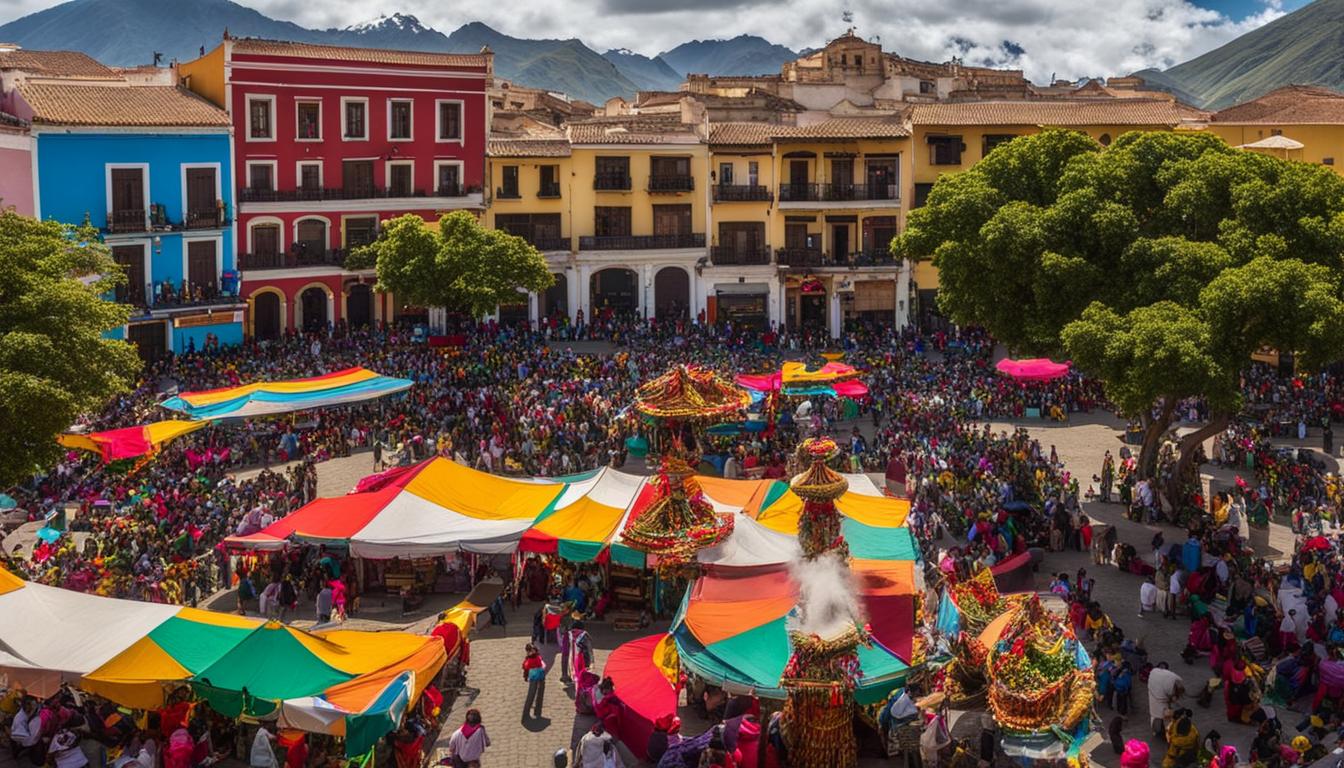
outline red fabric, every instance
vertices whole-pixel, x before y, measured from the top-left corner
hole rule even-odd
[[[141,425],[94,433],[87,436],[100,447],[103,461],[107,462],[136,457],[146,454],[153,448],[147,437],[145,427]]]
[[[400,488],[390,487],[374,492],[330,498],[318,498],[259,532],[245,536],[228,537],[225,542],[231,547],[245,549],[285,540],[291,535],[297,533],[305,537],[336,540],[347,540],[369,523],[375,516],[401,492]]]
[[[458,652],[461,641],[461,633],[458,627],[454,624],[448,622],[444,622],[435,627],[432,631],[430,635],[440,638],[444,645],[447,660],[453,659]]]
[[[666,635],[657,634],[626,643],[614,650],[608,658],[603,670],[603,676],[611,678],[624,702],[624,710],[615,721],[614,734],[642,760],[647,759],[647,745],[655,723],[659,718],[677,711],[677,691],[653,662],[654,650]],[[606,700],[598,703],[598,714],[605,722],[612,713],[603,711]]]
[[[356,366],[321,375],[305,378],[287,379],[286,382],[294,383],[301,382],[316,382],[348,375],[363,368]],[[197,396],[234,389],[242,385],[234,384],[229,386],[210,389],[192,391],[178,394],[182,399],[187,400]]]
[[[832,386],[838,396],[853,398],[861,397],[869,393],[869,387],[864,383],[857,380],[849,380],[834,383]]]
[[[1069,372],[1071,366],[1070,362],[1056,363],[1044,358],[1017,360],[1005,358],[997,363],[995,367],[1000,372],[1018,381],[1049,381],[1063,377]]]
[[[912,659],[913,634],[915,611],[913,595],[891,595],[873,596],[869,595],[863,598],[874,640],[902,660]]]
[[[304,768],[308,755],[308,749],[305,737],[286,750],[285,763],[286,768]]]

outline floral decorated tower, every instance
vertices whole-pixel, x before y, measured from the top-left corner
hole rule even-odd
[[[857,763],[857,748],[852,725],[854,713],[853,691],[861,675],[857,652],[858,644],[867,642],[848,565],[848,547],[841,532],[841,518],[834,503],[848,489],[848,482],[824,463],[836,453],[837,445],[827,437],[805,441],[799,455],[811,464],[790,482],[793,492],[804,500],[798,535],[803,556],[795,565],[795,577],[801,588],[797,611],[789,617],[789,639],[794,650],[781,681],[788,694],[783,715],[783,733],[788,750],[790,765],[799,768],[850,768]]]
[[[660,474],[655,482],[657,497],[622,534],[624,544],[658,558],[660,569],[692,563],[699,549],[717,544],[732,533],[732,516],[716,514],[693,479],[694,469],[699,463],[699,437],[705,426],[741,414],[751,401],[749,393],[715,375],[712,371],[694,366],[677,366],[661,376],[639,387],[636,393],[636,411],[655,421],[661,460]]]

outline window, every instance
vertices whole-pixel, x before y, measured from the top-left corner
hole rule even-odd
[[[688,235],[692,233],[692,206],[688,204],[680,204],[676,205],[653,205],[653,235]]]
[[[759,186],[759,163],[756,161],[748,161],[748,184],[751,186]]]
[[[986,134],[983,138],[982,157],[987,156],[998,146],[1008,142],[1018,136],[1011,134]],[[1102,144],[1109,143],[1109,136],[1103,134],[1106,141]]]
[[[787,249],[796,250],[806,249],[812,247],[812,238],[808,233],[808,226],[804,223],[786,223],[785,228],[785,246]]]
[[[763,247],[765,239],[765,224],[761,222],[719,222],[719,243],[720,247],[733,253],[742,254],[753,252]]]
[[[377,238],[377,217],[371,216],[350,218],[345,220],[345,247],[355,247],[371,243]]]
[[[830,181],[834,186],[845,187],[853,185],[854,181],[854,162],[853,158],[831,158],[830,165]]]
[[[300,141],[317,141],[321,139],[321,101],[297,101],[296,106],[296,139]]]
[[[412,139],[412,124],[413,102],[406,100],[390,100],[389,105],[389,122],[388,135],[390,141],[408,141]]]
[[[446,101],[437,101],[437,128],[436,132],[438,141],[460,141],[462,137],[462,102]]]
[[[190,228],[221,226],[222,220],[216,185],[216,169],[212,167],[189,167],[184,169],[186,186],[186,199],[185,224]]]
[[[297,166],[298,172],[298,188],[305,192],[319,192],[322,187],[322,167],[320,162],[299,162]]]
[[[863,250],[868,253],[884,255],[890,253],[890,243],[897,235],[897,219],[893,216],[874,216],[863,219],[862,226]]]
[[[627,206],[623,207],[605,206],[594,206],[595,223],[594,230],[595,236],[602,237],[629,236],[631,232],[631,208]]]
[[[539,167],[540,178],[539,182],[538,197],[545,198],[559,198],[561,195],[559,177],[559,166],[555,165],[543,165]]]
[[[436,166],[436,188],[438,196],[447,197],[457,197],[464,194],[461,184],[461,164],[457,162],[438,162]]]
[[[145,189],[146,167],[110,167],[108,171],[108,181],[110,194],[108,216],[108,232],[142,232],[146,230],[148,217],[146,203],[147,194]]]
[[[929,136],[927,140],[930,150],[930,165],[961,165],[961,154],[965,148],[960,136]]]
[[[879,200],[894,200],[900,198],[898,160],[894,158],[868,160],[865,165],[865,183],[868,188],[868,199]]]
[[[342,98],[343,116],[343,139],[348,140],[368,140],[368,103],[366,98]]]
[[[722,185],[733,185],[733,164],[725,162],[719,164],[718,183]]]
[[[342,163],[343,170],[342,181],[343,189],[347,196],[371,196],[374,188],[373,175],[373,160],[349,160]]]
[[[125,282],[115,288],[114,297],[117,302],[138,305],[144,305],[147,282],[145,267],[145,248],[139,244],[129,246],[113,246],[112,251],[113,260],[122,268],[126,278]]]
[[[934,186],[933,183],[916,183],[914,186],[914,196],[913,207],[918,208],[926,204],[928,196]]]
[[[1102,133],[1098,138],[1098,142],[1103,146],[1109,146],[1112,140],[1112,138],[1109,133]]]
[[[596,168],[594,188],[600,190],[630,190],[629,157],[600,156],[595,159]]]
[[[507,233],[524,238],[538,248],[544,250],[556,250],[569,247],[558,242],[562,239],[560,231],[560,214],[525,214],[497,214],[495,220],[496,228]]]
[[[327,223],[319,219],[306,219],[298,222],[296,226],[296,243],[301,253],[308,254],[318,254],[324,252],[327,248]]]
[[[1330,166],[1334,165],[1334,157],[1324,157],[1321,161],[1323,165]]]
[[[408,161],[398,161],[387,163],[387,183],[389,196],[396,197],[409,197],[414,194],[413,185],[413,163]]]
[[[690,175],[690,157],[652,157],[651,162],[651,175],[669,177]]]
[[[921,81],[919,84],[919,94],[932,94],[936,92],[936,87],[934,83],[930,81]]]
[[[263,141],[274,140],[274,97],[248,97],[248,118],[249,122],[248,135],[248,140]]]
[[[280,251],[280,224],[258,224],[251,227],[251,246],[253,255],[266,256],[277,256]]]
[[[206,297],[213,298],[216,290],[219,277],[216,272],[216,240],[205,240],[203,241],[188,241],[187,246],[187,259],[188,263],[187,276],[189,288],[193,293],[198,289]]]
[[[248,180],[248,187],[255,191],[275,191],[275,185],[274,162],[251,162],[247,164]]]
[[[517,199],[520,197],[519,186],[519,168],[515,165],[507,165],[501,167],[501,186],[498,192],[497,197],[504,199]]]

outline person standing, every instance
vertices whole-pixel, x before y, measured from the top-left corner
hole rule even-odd
[[[1108,449],[1104,455],[1100,478],[1100,500],[1104,503],[1110,503],[1111,499],[1111,489],[1114,482],[1115,469],[1113,457]]]
[[[1153,727],[1154,735],[1160,739],[1165,739],[1167,723],[1176,710],[1176,703],[1185,695],[1184,681],[1174,672],[1169,669],[1166,662],[1160,662],[1157,667],[1150,671],[1148,682],[1149,717]]]
[[[473,708],[467,711],[463,725],[451,734],[447,747],[451,761],[452,768],[466,768],[471,762],[479,762],[485,751],[491,743],[483,723],[479,710]]]
[[[526,654],[522,664],[523,676],[528,685],[523,711],[523,718],[541,719],[547,667],[536,646],[529,642],[526,646]]]

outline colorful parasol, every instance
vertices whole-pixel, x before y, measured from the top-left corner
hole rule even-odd
[[[642,413],[655,418],[674,420],[720,419],[743,410],[751,404],[750,394],[707,369],[697,366],[680,365],[639,387],[636,392],[635,408]]]
[[[860,373],[854,366],[831,361],[816,369],[810,369],[802,362],[791,361],[784,363],[780,371],[763,374],[743,374],[736,377],[735,382],[751,391],[768,394],[779,393],[790,396],[801,396],[824,395],[856,398],[868,394],[868,387],[863,383],[856,380]]]
[[[1006,358],[999,361],[995,366],[998,371],[1018,381],[1049,381],[1063,377],[1069,373],[1071,366],[1069,362],[1059,363],[1043,358],[1016,360]]]

